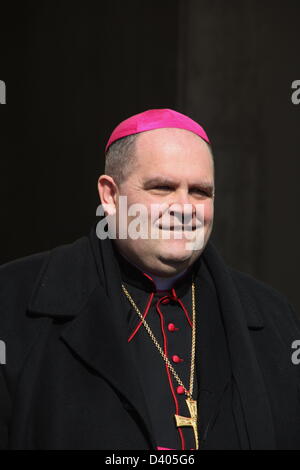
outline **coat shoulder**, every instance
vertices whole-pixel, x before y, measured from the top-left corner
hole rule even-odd
[[[54,264],[53,269],[58,278],[63,276],[65,271],[69,273],[78,265],[80,267],[82,259],[86,251],[87,241],[87,237],[82,237],[70,243],[59,245],[51,249],[39,252],[10,261],[0,266],[0,325],[1,331],[16,331],[31,322],[26,315],[27,307],[36,289],[40,284],[43,277],[49,265]]]
[[[263,322],[271,327],[276,327],[276,329],[288,332],[292,335],[298,332],[300,333],[300,315],[286,296],[282,293],[268,284],[258,279],[247,273],[238,270],[232,267],[229,267],[229,271],[241,298],[243,302],[249,305],[261,315]]]
[[[0,290],[2,291],[4,287],[6,287],[9,282],[17,283],[19,278],[22,282],[22,284],[27,283],[36,277],[47,257],[49,256],[50,250],[47,250],[29,255],[19,258],[13,260],[0,265]]]
[[[245,272],[237,270],[237,269],[229,266],[229,270],[234,281],[239,290],[246,290],[253,296],[258,299],[286,303],[288,298],[282,293],[277,290],[270,285],[264,282]]]
[[[65,276],[73,272],[77,273],[82,270],[82,263],[86,256],[88,244],[87,237],[82,237],[70,243],[59,245],[49,250],[39,252],[10,261],[0,266],[0,340],[4,342],[10,359],[6,366],[7,370],[12,369],[11,376],[17,376],[29,352],[43,330],[48,329],[52,322],[52,317],[32,316],[29,311],[30,303],[36,292],[48,282],[58,281],[53,287],[54,295],[59,295],[56,291],[57,285],[61,284],[63,290]]]
[[[6,298],[14,295],[18,295],[33,288],[35,284],[43,273],[52,259],[55,259],[59,267],[65,266],[72,262],[74,266],[79,263],[80,256],[85,252],[87,244],[87,237],[82,237],[70,243],[59,245],[51,249],[39,252],[16,259],[0,265],[0,294]]]
[[[7,314],[11,311],[13,307],[24,305],[24,302],[28,301],[31,292],[39,276],[39,274],[49,258],[50,251],[46,251],[40,252],[10,261],[0,266],[0,320],[2,324]]]
[[[39,324],[34,324],[32,320],[28,318],[26,314],[28,302],[33,288],[41,270],[49,255],[49,251],[44,251],[13,260],[1,265],[0,270],[0,339],[4,342],[7,356],[7,363],[3,372],[7,372],[12,376],[17,376],[24,362],[30,348],[38,334],[39,328]]]

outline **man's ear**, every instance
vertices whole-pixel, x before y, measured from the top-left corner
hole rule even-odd
[[[98,182],[98,191],[101,203],[103,207],[104,211],[106,215],[114,215],[116,211],[116,204],[118,192],[118,188],[112,177],[104,174],[99,177]]]

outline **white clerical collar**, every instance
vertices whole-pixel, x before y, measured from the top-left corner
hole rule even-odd
[[[170,290],[173,286],[176,281],[182,277],[184,277],[187,271],[187,269],[171,277],[165,278],[156,276],[152,274],[146,272],[151,278],[154,282],[157,290]]]

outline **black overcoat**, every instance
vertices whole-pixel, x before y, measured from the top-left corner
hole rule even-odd
[[[0,364],[0,448],[17,449],[100,449],[111,450],[156,449],[156,444],[151,429],[151,421],[127,341],[127,327],[122,311],[124,300],[120,287],[120,272],[109,240],[98,241],[93,227],[89,235],[68,244],[7,263],[0,267],[0,340],[6,344],[6,364]],[[300,449],[300,365],[292,363],[292,343],[300,338],[300,320],[285,297],[272,288],[248,275],[227,266],[210,240],[202,255],[216,286],[229,348],[232,374],[218,377],[218,388],[214,396],[207,398],[199,396],[199,431],[204,443],[203,448],[216,449],[226,447],[222,440],[226,427],[217,411],[222,405],[222,396],[229,382],[233,383],[232,404],[241,449]],[[196,369],[201,390],[201,358],[197,352]],[[212,382],[218,371],[213,364],[207,364]]]

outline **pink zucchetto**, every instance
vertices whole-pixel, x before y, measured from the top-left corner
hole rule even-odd
[[[178,128],[187,130],[192,132],[199,136],[208,143],[210,142],[206,133],[202,127],[196,122],[187,116],[171,109],[151,109],[144,112],[134,115],[123,121],[114,129],[105,147],[105,153],[111,144],[121,138],[146,131],[162,128]]]

